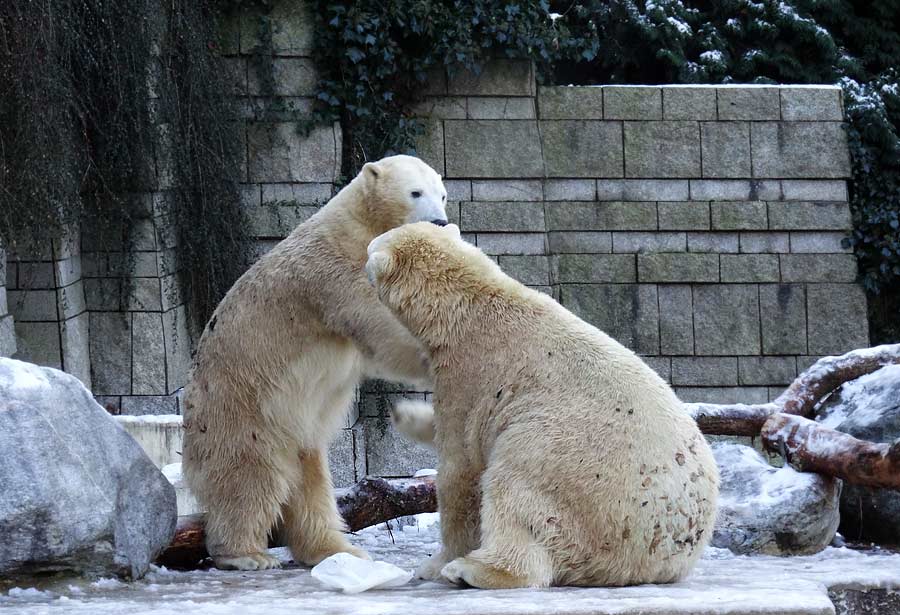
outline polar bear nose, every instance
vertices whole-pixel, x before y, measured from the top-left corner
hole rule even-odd
[[[442,227],[446,226],[448,224],[448,220],[446,219],[434,219],[430,221],[430,222],[435,225]]]

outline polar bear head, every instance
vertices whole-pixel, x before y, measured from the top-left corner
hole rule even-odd
[[[423,221],[440,226],[446,225],[448,221],[446,212],[447,192],[438,173],[428,165],[416,157],[404,155],[396,155],[365,164],[360,172],[366,196],[367,217],[374,225],[379,232],[408,223]]]
[[[380,235],[369,243],[366,267],[367,278],[377,291],[379,298],[412,333],[425,343],[444,343],[453,337],[464,319],[469,318],[474,312],[471,307],[487,298],[493,293],[516,283],[506,276],[494,262],[476,247],[462,240],[457,226],[451,224],[441,227],[426,223],[416,223],[398,227]]]

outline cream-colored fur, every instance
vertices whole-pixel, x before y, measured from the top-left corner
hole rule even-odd
[[[434,410],[432,404],[414,400],[402,399],[397,402],[391,410],[391,417],[393,425],[402,433],[414,441],[434,448],[435,431],[434,422]]]
[[[344,524],[337,512],[325,450],[345,420],[356,387],[364,376],[400,380],[426,389],[432,380],[422,347],[381,303],[363,273],[367,244],[377,235],[409,221],[427,220],[446,224],[446,193],[439,175],[418,159],[398,155],[368,165],[324,207],[256,263],[233,286],[214,313],[203,334],[185,396],[184,470],[192,491],[207,508],[207,547],[219,568],[260,569],[279,565],[266,551],[268,535],[277,527],[297,561],[312,565],[339,551],[366,556],[344,539]]]
[[[390,231],[370,243],[367,271],[382,300],[428,349],[435,378],[434,401],[435,441],[439,458],[438,495],[444,549],[420,568],[419,575],[486,588],[560,585],[611,586],[678,581],[690,571],[712,534],[718,489],[718,471],[706,441],[667,384],[631,351],[567,311],[550,297],[527,288],[505,275],[491,259],[459,238],[458,229],[412,224]]]

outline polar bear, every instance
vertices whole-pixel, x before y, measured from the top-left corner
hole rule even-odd
[[[460,240],[458,228],[413,224],[388,231],[369,244],[366,271],[381,300],[427,348],[434,376],[434,438],[440,463],[437,484],[443,548],[420,568],[419,575],[483,588],[542,587],[553,585],[610,586],[675,582],[689,573],[712,534],[718,490],[718,469],[705,439],[666,383],[633,353],[550,298],[513,280],[477,248]],[[414,414],[398,418],[418,438],[427,440],[428,407],[416,405]]]
[[[339,551],[366,557],[364,552],[350,545],[342,533],[346,529],[337,511],[325,448],[341,429],[360,379],[372,377],[396,380],[427,390],[432,380],[424,349],[381,303],[364,275],[367,244],[377,235],[404,223],[422,220],[446,225],[446,191],[438,174],[425,163],[411,156],[392,156],[364,166],[358,176],[319,211],[251,267],[225,296],[204,330],[185,395],[183,468],[190,488],[207,510],[207,548],[219,568],[252,570],[277,567],[278,561],[266,553],[267,537],[275,525],[297,561],[312,565]]]

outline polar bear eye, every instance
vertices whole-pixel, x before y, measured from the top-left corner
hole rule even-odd
[[[419,191],[413,191],[411,194],[413,198],[420,198],[422,195],[423,194]]]

